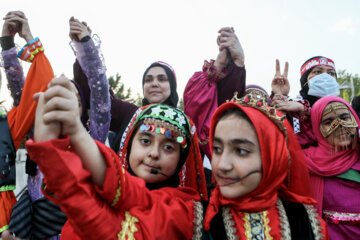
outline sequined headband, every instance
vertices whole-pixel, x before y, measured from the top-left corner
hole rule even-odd
[[[143,111],[138,117],[135,123],[142,120],[143,121],[140,127],[140,131],[146,131],[153,132],[164,135],[168,138],[172,139],[179,143],[183,148],[187,147],[186,141],[187,137],[194,134],[196,130],[195,127],[191,127],[187,118],[185,114],[178,110],[168,106],[159,104],[160,105],[152,105]]]
[[[144,132],[144,131],[157,133],[158,134],[165,135],[166,138],[172,139],[179,143],[183,149],[187,147],[186,140],[186,136],[184,132],[179,128],[178,127],[167,122],[163,120],[150,118],[146,118],[140,127],[140,131]]]

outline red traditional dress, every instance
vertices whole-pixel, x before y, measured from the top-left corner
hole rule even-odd
[[[328,239],[327,227],[324,222],[318,215],[314,206],[316,202],[311,196],[311,185],[303,153],[290,125],[284,117],[273,108],[264,107],[264,101],[247,97],[241,99],[234,99],[239,103],[231,102],[221,105],[212,118],[210,133],[210,145],[213,141],[216,123],[225,111],[231,108],[239,108],[248,116],[256,130],[260,147],[262,162],[262,179],[258,187],[253,191],[245,195],[232,199],[223,197],[218,186],[217,186],[212,194],[206,213],[204,223],[204,229],[208,231],[206,236],[210,236],[214,239],[258,239]],[[223,233],[219,225],[223,226]]]
[[[81,159],[71,151],[69,138],[53,140],[46,142],[35,143],[31,140],[27,142],[27,148],[32,159],[37,162],[45,177],[45,187],[44,192],[55,202],[60,205],[62,210],[68,217],[68,223],[63,227],[62,239],[201,239],[202,231],[203,210],[201,201],[207,199],[205,182],[197,140],[196,132],[190,120],[189,126],[190,140],[189,152],[183,169],[179,175],[187,171],[183,187],[166,187],[156,190],[149,190],[146,186],[144,180],[130,174],[122,166],[121,160],[126,159],[127,144],[135,128],[137,117],[150,107],[146,106],[139,110],[131,123],[123,149],[123,158],[119,160],[119,158],[111,149],[100,143],[96,142],[100,151],[105,159],[107,166],[104,183],[101,189],[92,183],[90,173],[83,168]],[[169,109],[172,107],[163,107]]]

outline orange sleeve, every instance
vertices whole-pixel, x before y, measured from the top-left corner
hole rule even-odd
[[[43,49],[41,44],[41,48],[37,48],[33,53],[34,58],[32,59],[32,63],[28,73],[26,79],[19,105],[13,108],[8,112],[7,116],[10,130],[15,148],[18,149],[21,144],[27,133],[30,129],[34,122],[37,102],[33,100],[33,94],[44,91],[46,90],[48,84],[54,76],[53,70],[47,58],[44,54]]]

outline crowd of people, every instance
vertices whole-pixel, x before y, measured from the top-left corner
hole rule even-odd
[[[11,11],[5,17],[0,41],[2,49],[1,55],[9,90],[13,99],[13,108],[7,112],[0,110],[0,175],[0,232],[2,240],[25,239],[302,239],[360,239],[360,169],[358,99],[354,98],[351,105],[340,97],[335,64],[332,59],[322,56],[309,58],[300,68],[300,96],[289,98],[288,62],[281,73],[279,60],[275,64],[275,72],[269,94],[262,86],[246,85],[246,76],[244,51],[233,28],[226,27],[219,29],[217,41],[219,51],[215,60],[205,61],[202,69],[189,79],[183,95],[184,111],[178,109],[177,77],[174,70],[168,63],[161,61],[153,62],[144,72],[142,82],[144,98],[140,107],[117,98],[109,87],[104,60],[98,39],[91,36],[91,30],[87,23],[71,17],[69,21],[69,33],[76,59],[73,67],[74,75],[70,78],[63,75],[55,77],[50,63],[45,55],[43,43],[32,35],[28,20],[22,11]],[[15,188],[15,153],[25,138],[27,151],[26,172],[28,180],[26,189],[17,199],[13,192]],[[15,46],[14,37],[17,33],[27,44],[18,52]],[[31,66],[25,78],[19,59],[29,62]]]

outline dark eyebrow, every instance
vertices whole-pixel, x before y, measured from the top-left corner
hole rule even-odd
[[[171,138],[166,138],[165,142],[166,142],[175,143],[173,144],[177,143],[178,143],[178,142]]]
[[[248,144],[254,146],[256,145],[251,141],[249,139],[243,138],[235,138],[237,139],[232,139],[231,142],[233,144]]]
[[[323,122],[331,120],[332,121],[336,118],[334,117],[326,117],[320,121]]]
[[[349,117],[350,115],[351,114],[347,112],[345,113],[340,114],[340,117],[343,117],[348,115]]]
[[[229,142],[232,144],[248,144],[254,146],[256,145],[251,141],[245,138],[235,138],[237,139],[233,139]],[[214,142],[222,143],[222,140],[220,138],[214,137],[213,143]]]
[[[140,135],[151,137],[153,137],[153,134],[147,131],[142,131],[144,132],[140,132]]]
[[[213,142],[222,143],[222,140],[220,138],[216,137],[214,137]]]

